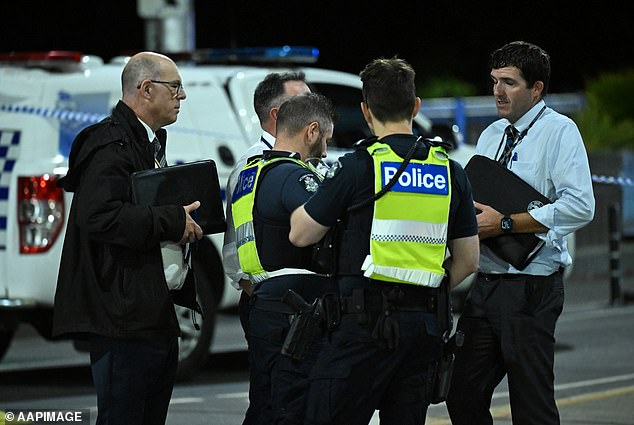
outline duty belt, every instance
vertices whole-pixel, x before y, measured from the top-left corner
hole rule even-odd
[[[379,346],[390,350],[398,347],[400,339],[400,326],[399,319],[395,317],[393,313],[404,312],[427,312],[437,314],[437,289],[432,288],[414,287],[407,285],[401,285],[374,283],[368,288],[353,288],[350,296],[342,295],[341,300],[341,308],[342,314],[353,314],[356,318],[357,323],[362,326],[366,326],[371,333],[372,338],[376,341]]]
[[[348,314],[371,313],[380,312],[388,308],[393,311],[401,311],[426,312],[435,313],[437,308],[437,298],[435,288],[427,288],[415,287],[409,288],[401,286],[390,286],[382,289],[369,289],[359,288],[353,289],[351,296],[341,296],[341,310],[343,314]]]

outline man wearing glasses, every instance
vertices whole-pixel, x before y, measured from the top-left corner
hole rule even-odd
[[[193,275],[190,269],[181,290],[170,292],[161,253],[161,242],[184,244],[202,238],[202,231],[189,214],[200,204],[143,207],[131,203],[129,180],[132,172],[165,166],[166,131],[162,127],[176,121],[181,103],[186,97],[177,67],[169,57],[150,52],[142,52],[132,57],[125,67],[121,76],[123,96],[107,119],[83,130],[73,143],[69,159],[69,172],[60,182],[65,191],[74,192],[65,238],[55,298],[53,334],[60,337],[87,339],[90,345],[91,368],[97,394],[98,410],[97,424],[164,424],[176,374],[180,330],[173,303],[197,309]]]

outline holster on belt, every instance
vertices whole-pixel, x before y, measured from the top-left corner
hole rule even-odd
[[[287,335],[283,343],[281,353],[295,360],[302,360],[324,324],[327,330],[331,330],[338,326],[340,319],[340,308],[337,296],[331,293],[327,293],[316,299],[309,305],[301,296],[291,289],[289,289],[282,300],[286,304],[292,308],[295,312]]]
[[[431,404],[438,404],[446,401],[451,381],[456,348],[462,346],[464,341],[464,334],[462,331],[458,331],[445,343],[443,343],[441,357],[438,361],[436,367],[432,383],[432,387],[430,399]]]
[[[301,296],[290,288],[281,300],[295,310],[295,312],[288,333],[283,343],[281,353],[295,360],[302,360],[313,341],[319,331],[322,320],[322,310],[319,304],[319,299],[315,299],[312,304],[308,304]]]
[[[447,275],[438,289],[438,309],[437,313],[442,344],[441,352],[441,356],[437,363],[433,378],[430,399],[431,404],[437,404],[445,401],[449,390],[452,374],[456,348],[462,346],[464,339],[464,335],[461,331],[457,331],[452,337],[453,321],[449,278]]]

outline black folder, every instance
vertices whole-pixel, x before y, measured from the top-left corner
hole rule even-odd
[[[465,170],[471,184],[474,200],[492,207],[503,214],[522,213],[552,202],[511,171],[494,160],[480,155],[474,155],[466,165]],[[494,238],[487,238],[481,242],[488,247],[500,258],[519,270],[523,270],[530,262],[545,243],[533,234],[513,233],[511,234],[504,234]]]
[[[218,176],[215,162],[211,160],[205,160],[159,168],[135,172],[131,176],[132,201],[139,205],[149,206],[172,205],[187,205],[195,201],[200,201],[201,205],[192,215],[205,234],[221,233],[226,230],[226,224]]]

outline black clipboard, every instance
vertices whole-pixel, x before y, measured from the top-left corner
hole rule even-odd
[[[147,206],[174,205],[187,205],[197,200],[201,202],[200,206],[192,215],[205,234],[221,233],[226,230],[226,224],[218,176],[215,162],[212,159],[141,171],[131,173],[131,180],[132,200],[135,204]]]
[[[511,171],[494,160],[481,155],[474,155],[465,167],[465,171],[471,184],[474,200],[480,203],[489,205],[503,214],[522,213],[552,202]],[[544,244],[544,241],[531,234],[515,233],[511,234],[504,234],[494,238],[488,238],[482,241],[497,256],[519,270],[523,270],[527,266]]]

